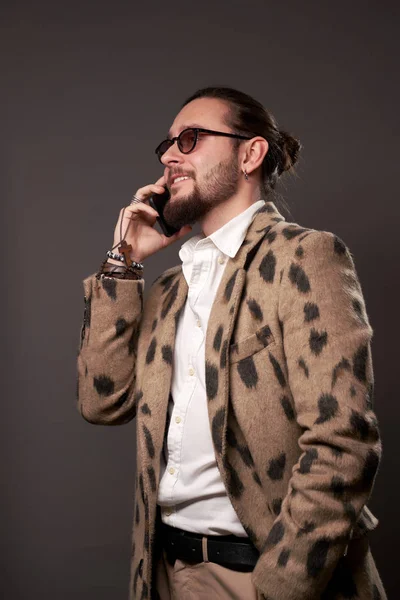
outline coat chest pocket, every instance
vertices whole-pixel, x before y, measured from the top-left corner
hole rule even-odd
[[[275,341],[269,325],[265,325],[249,336],[230,344],[229,355],[229,362],[232,364],[251,356],[260,350],[261,350],[267,346],[272,345]]]

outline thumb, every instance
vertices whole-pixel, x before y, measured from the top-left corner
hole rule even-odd
[[[191,225],[186,225],[182,227],[178,233],[179,237],[181,237],[186,234],[190,232],[193,228]]]
[[[168,236],[163,236],[165,245],[169,245],[173,243],[184,236],[192,230],[194,228],[190,225],[185,225],[177,232],[171,236],[167,237]]]
[[[182,238],[185,235],[190,232],[193,228],[191,225],[185,225],[177,232],[172,236],[175,240]]]

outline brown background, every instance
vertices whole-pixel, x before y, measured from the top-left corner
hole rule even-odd
[[[371,536],[371,545],[390,598],[396,598],[399,582],[398,551],[399,519],[398,384],[399,220],[398,165],[399,129],[398,44],[399,8],[395,3],[335,2],[202,2],[197,5],[179,0],[169,3],[140,2],[46,3],[2,2],[0,39],[1,71],[3,255],[2,298],[4,305],[3,413],[2,546],[2,597],[8,599],[125,600],[127,596],[135,463],[135,423],[110,429],[87,424],[75,409],[75,365],[83,306],[82,279],[97,270],[109,247],[120,208],[129,203],[132,192],[163,174],[153,150],[164,136],[184,99],[200,87],[216,84],[234,86],[256,97],[272,111],[281,126],[298,135],[304,146],[296,177],[283,180],[280,189],[291,209],[292,219],[305,226],[332,231],[342,238],[353,253],[374,332],[373,351],[376,382],[376,408],[384,444],[384,454],[370,506],[381,524]],[[185,239],[146,261],[146,288],[162,270],[179,262],[178,249]]]

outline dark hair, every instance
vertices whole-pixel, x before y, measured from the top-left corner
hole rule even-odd
[[[264,198],[271,194],[277,196],[275,189],[278,180],[283,172],[291,170],[292,172],[302,146],[298,140],[287,132],[279,129],[274,116],[259,102],[247,94],[229,87],[207,87],[198,90],[193,94],[182,104],[181,108],[193,100],[200,98],[215,98],[225,101],[229,108],[225,121],[227,125],[236,133],[247,136],[262,136],[268,141],[269,147],[261,167],[261,180],[260,191]],[[234,138],[233,143],[236,150],[240,146],[241,140]]]

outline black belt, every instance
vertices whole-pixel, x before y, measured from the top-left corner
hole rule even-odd
[[[219,535],[204,535],[186,531],[161,523],[161,540],[169,563],[173,565],[176,559],[179,559],[189,563],[197,563],[206,560],[235,570],[252,571],[259,557],[259,552],[249,539],[233,535],[217,536]],[[206,537],[206,541],[202,540]]]

